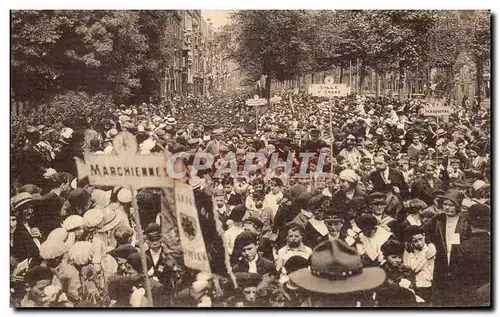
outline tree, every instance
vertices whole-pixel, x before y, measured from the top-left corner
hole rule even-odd
[[[483,75],[485,62],[490,58],[491,50],[491,12],[488,10],[479,10],[475,11],[465,11],[462,16],[464,20],[466,31],[467,50],[470,52],[474,60],[476,68],[476,96],[479,104],[482,99]]]
[[[459,11],[444,10],[435,12],[435,22],[431,30],[429,40],[429,47],[427,56],[430,67],[435,67],[445,69],[445,75],[443,85],[445,97],[451,97],[455,73],[454,66],[460,53],[464,50],[465,44],[465,29]]]
[[[263,75],[267,75],[266,88],[266,97],[269,97],[271,79],[275,77],[279,80],[292,79],[311,70],[314,63],[314,59],[311,53],[311,45],[314,41],[314,26],[310,12],[303,10],[242,10],[232,15],[232,22],[229,28],[234,34],[235,46],[230,55],[249,75],[256,79]]]
[[[143,57],[148,48],[145,35],[140,32],[138,11],[81,11],[59,10],[29,11],[12,11],[12,36],[11,40],[12,82],[15,98],[19,100],[34,100],[38,102],[43,99],[48,99],[56,94],[71,90],[85,90],[91,93],[111,92],[116,102],[123,102],[130,98],[132,89],[140,86],[138,75],[141,68]]]

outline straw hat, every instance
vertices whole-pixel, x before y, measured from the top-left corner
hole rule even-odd
[[[98,232],[104,232],[109,231],[113,229],[122,221],[123,217],[123,213],[119,213],[114,210],[110,208],[106,208],[105,210],[104,208],[103,224],[102,228],[98,229]]]

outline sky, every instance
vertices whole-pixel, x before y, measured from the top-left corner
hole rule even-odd
[[[202,9],[201,14],[204,19],[210,18],[210,19],[213,24],[214,28],[219,28],[229,23],[229,16],[232,11],[226,10],[203,10]]]

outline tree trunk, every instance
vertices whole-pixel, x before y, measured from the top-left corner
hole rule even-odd
[[[399,63],[398,74],[398,92],[399,100],[401,101],[403,100],[404,88],[404,67],[402,63]]]
[[[479,57],[475,57],[476,77],[476,87],[475,96],[477,100],[478,104],[480,104],[482,100],[483,74],[484,70],[483,63],[483,59]]]
[[[366,66],[364,62],[362,61],[359,62],[361,63],[360,68],[359,82],[360,92],[362,88],[367,75]]]
[[[446,98],[447,100],[451,99],[452,92],[453,86],[453,65],[448,65],[446,68]]]
[[[342,83],[343,77],[343,73],[344,69],[342,65],[340,65],[340,70],[339,83]]]
[[[264,98],[268,99],[268,104],[269,102],[271,86],[271,78],[272,78],[270,73],[268,73],[266,79],[265,83]]]
[[[378,72],[375,72],[375,103],[378,103],[379,91],[379,76]]]
[[[426,88],[427,86],[426,93],[426,97],[428,101],[430,101],[431,95],[431,87],[430,89],[431,81],[431,74],[430,63],[427,63],[426,72]]]

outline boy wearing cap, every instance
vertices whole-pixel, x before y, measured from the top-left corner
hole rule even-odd
[[[448,161],[450,165],[447,171],[448,173],[449,181],[452,185],[453,184],[457,181],[464,181],[465,179],[465,174],[460,168],[461,163],[459,159],[457,158],[452,158]]]
[[[349,239],[351,245],[355,244],[356,248],[363,260],[364,266],[377,266],[379,263],[379,258],[381,254],[381,247],[392,235],[392,233],[383,228],[378,225],[378,221],[372,214],[363,214],[358,216],[355,221],[361,232],[357,233],[353,240]]]
[[[161,229],[159,225],[155,223],[150,223],[144,231],[148,248],[145,253],[148,258],[150,258],[153,265],[152,268],[152,276],[156,277],[158,281],[159,281],[163,284],[165,277],[166,279],[167,264],[166,260],[163,255],[163,249],[161,239]]]
[[[381,263],[381,268],[386,272],[387,276],[386,284],[392,286],[398,285],[407,288],[413,288],[414,286],[415,275],[411,269],[404,264],[402,258],[403,258],[404,248],[403,244],[397,240],[391,239],[384,243],[381,247],[382,258]]]
[[[251,273],[239,272],[234,274],[237,280],[237,283],[240,289],[241,293],[239,297],[239,301],[235,302],[231,307],[258,307],[259,305],[257,287],[262,280],[262,275],[257,273]]]
[[[426,301],[431,300],[431,291],[436,251],[435,246],[431,243],[427,244],[425,240],[425,233],[421,226],[410,225],[404,232],[405,250],[403,254],[403,263],[415,273],[415,290],[417,295],[418,295]]]

